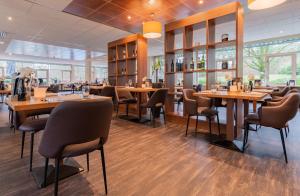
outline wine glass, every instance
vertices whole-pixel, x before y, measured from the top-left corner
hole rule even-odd
[[[86,86],[82,86],[82,93],[84,98],[86,98],[90,95],[90,91],[89,86],[85,85]]]

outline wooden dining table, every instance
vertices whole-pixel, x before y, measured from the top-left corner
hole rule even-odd
[[[154,92],[158,90],[157,88],[145,87],[147,88],[137,87],[116,87],[119,88],[125,89],[131,92],[136,94],[137,96],[137,108],[138,117],[138,121],[141,121],[142,117],[142,115],[144,112],[145,111],[141,111],[141,107],[140,107],[142,103],[146,102],[147,101],[146,97],[147,98],[146,94],[150,92]]]
[[[211,98],[221,98],[226,100],[226,129],[225,138],[216,140],[215,144],[231,149],[241,151],[242,149],[242,141],[236,140],[241,134],[241,130],[243,129],[244,117],[246,115],[249,113],[249,101],[256,102],[261,100],[268,95],[268,93],[260,92],[239,92],[221,91],[217,91],[207,90],[195,93],[194,92],[194,96],[206,97]]]
[[[49,109],[54,108],[60,104],[66,101],[79,101],[81,102],[95,100],[106,100],[112,98],[107,97],[91,95],[87,97],[83,97],[83,95],[81,94],[54,95],[54,94],[50,96],[43,99],[39,98],[30,97],[30,99],[25,101],[20,101],[13,99],[11,95],[6,101],[6,104],[15,112],[20,112],[30,110],[45,109]],[[60,175],[60,180],[71,176],[83,171],[83,167],[78,164],[74,159],[70,158],[65,158],[67,159],[61,161],[60,166],[61,170]],[[39,188],[44,187],[44,173],[45,167],[37,167],[32,170],[32,174]],[[54,174],[55,168],[52,164],[48,166],[47,181],[47,185],[54,183]]]

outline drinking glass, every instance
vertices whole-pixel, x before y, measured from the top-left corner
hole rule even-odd
[[[82,86],[82,93],[84,98],[88,97],[90,95],[90,91],[89,86]]]

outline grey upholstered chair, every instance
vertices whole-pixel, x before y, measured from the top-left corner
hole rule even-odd
[[[290,89],[291,88],[287,86],[282,89],[278,91],[276,91],[271,94],[272,98],[277,97],[283,97]]]
[[[49,109],[41,109],[31,110],[16,112],[14,116],[14,127],[22,133],[21,155],[21,158],[23,158],[24,145],[25,141],[25,135],[26,133],[30,133],[31,137],[30,146],[30,163],[29,170],[32,171],[33,150],[34,142],[34,134],[44,129],[47,121],[47,118],[36,118],[37,116],[51,113],[52,108]]]
[[[286,100],[279,104],[267,106],[262,106],[258,109],[258,113],[252,114],[248,114],[245,118],[245,123],[244,121],[245,126],[243,146],[243,152],[245,149],[245,147],[248,141],[249,129],[249,125],[252,124],[257,124],[263,126],[270,127],[276,129],[280,131],[281,139],[286,163],[288,163],[287,155],[286,151],[284,138],[283,134],[283,130],[286,126],[287,122],[294,118],[297,113],[299,109],[300,99],[300,94],[298,93],[291,93]]]
[[[119,105],[123,105],[122,104],[126,105],[126,115],[128,116],[129,109],[129,105],[131,104],[135,104],[137,103],[137,99],[134,97],[132,95],[127,89],[123,88],[116,88],[116,105],[117,109],[116,113],[116,117],[118,117],[119,107]]]
[[[187,135],[190,118],[192,116],[196,116],[196,124],[195,133],[197,132],[198,120],[198,116],[204,116],[208,119],[209,123],[209,128],[210,136],[212,136],[211,122],[216,115],[217,119],[218,127],[219,134],[220,136],[220,127],[219,120],[218,111],[212,108],[212,103],[211,99],[203,97],[196,97],[192,94],[196,92],[196,91],[192,89],[184,89],[183,92],[183,98],[185,111],[184,111],[186,115],[188,115],[187,123],[186,128],[186,137]]]
[[[141,116],[141,110],[144,108],[150,108],[150,119],[151,117],[153,127],[155,127],[155,119],[158,115],[159,116],[161,109],[162,109],[164,119],[164,123],[166,124],[165,111],[165,100],[167,96],[168,90],[169,89],[161,88],[154,92],[153,94],[147,102],[143,104],[141,104],[139,112],[140,112],[140,115],[138,116]]]
[[[106,98],[102,100],[91,100],[87,102],[78,102],[74,101],[70,102],[64,102],[54,109],[49,117],[44,131],[39,148],[39,153],[46,158],[45,167],[45,172],[44,185],[47,185],[46,178],[49,158],[51,159],[55,159],[55,195],[58,195],[58,181],[60,164],[60,160],[69,157],[84,155],[96,150],[100,150],[101,154],[103,172],[105,187],[106,194],[107,192],[106,172],[104,154],[104,145],[107,141],[110,127],[113,109],[113,105],[110,99]]]

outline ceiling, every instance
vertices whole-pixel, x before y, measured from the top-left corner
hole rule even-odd
[[[0,58],[8,54],[30,56],[34,58],[38,55],[43,58],[53,58],[53,53],[56,58],[62,58],[69,57],[73,60],[77,61],[83,58],[86,51],[102,52],[106,53],[107,47],[107,42],[129,35],[130,33],[124,30],[110,26],[112,21],[122,21],[126,25],[134,32],[141,32],[142,21],[148,18],[150,13],[155,12],[154,19],[158,19],[164,23],[187,16],[194,12],[203,11],[234,1],[235,0],[204,0],[204,4],[199,5],[197,0],[181,0],[177,1],[169,0],[151,0],[155,3],[151,6],[142,0],[77,0],[73,2],[72,0],[0,0],[0,31],[8,32],[6,38],[0,40],[4,42],[0,47]],[[265,10],[259,11],[250,11],[245,8],[245,41],[250,41],[275,37],[286,36],[296,34],[300,34],[300,14],[299,10],[300,4],[300,0],[289,0],[280,6]],[[163,36],[162,38],[149,40],[149,56],[163,54]],[[63,12],[63,10],[73,10],[69,6],[75,4],[81,5],[80,9],[86,9],[88,14],[83,17],[89,18],[87,19]],[[136,23],[138,27],[132,27],[126,23],[128,14],[132,17],[129,23]],[[40,48],[45,52],[38,53],[32,48]],[[72,51],[80,51],[73,55],[66,55]],[[107,25],[101,23],[100,18],[105,19]],[[246,7],[246,0],[239,0]],[[118,7],[118,13],[115,8],[111,8],[107,5],[114,5],[111,7]],[[100,55],[105,63],[106,57]],[[12,22],[6,18],[12,16]],[[86,6],[84,2],[89,2]],[[65,54],[56,54],[61,52]]]

